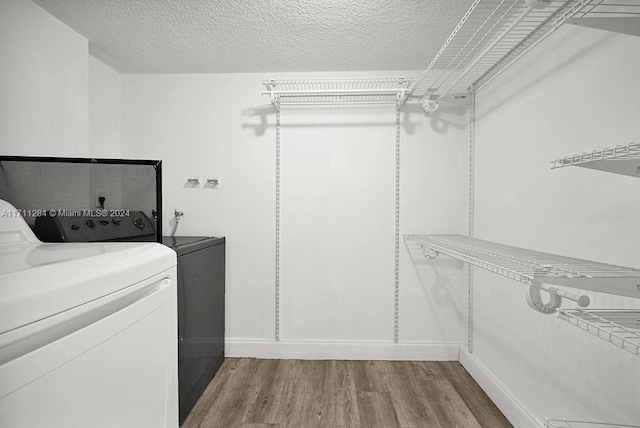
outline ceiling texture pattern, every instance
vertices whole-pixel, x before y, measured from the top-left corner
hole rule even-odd
[[[185,73],[314,72],[331,71],[417,70],[425,68],[469,7],[473,0],[251,0],[33,0],[39,5],[88,39],[91,54],[121,73],[143,73],[152,74]]]

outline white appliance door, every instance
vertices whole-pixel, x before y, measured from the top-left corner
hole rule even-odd
[[[177,402],[177,344],[175,267],[168,271],[109,295],[40,321],[0,335],[0,426],[16,428],[50,427],[55,428],[121,428],[174,428],[178,427]]]

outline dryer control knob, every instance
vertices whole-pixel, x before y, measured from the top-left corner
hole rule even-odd
[[[143,218],[141,217],[135,217],[133,221],[134,224],[137,228],[142,229],[145,227],[145,223]]]

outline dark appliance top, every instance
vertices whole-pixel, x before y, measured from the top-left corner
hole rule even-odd
[[[211,246],[220,244],[226,242],[224,237],[189,236],[162,236],[162,243],[177,252],[178,256],[196,251]]]

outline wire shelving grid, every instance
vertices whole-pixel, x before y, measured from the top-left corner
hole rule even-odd
[[[455,28],[440,50],[411,87],[410,98],[417,99],[426,98],[437,101],[449,94],[468,93],[480,88],[505,68],[523,55],[563,24],[568,19],[579,13],[586,16],[585,5],[593,8],[595,4],[600,4],[604,0],[550,0],[545,8],[531,9],[524,0],[476,0]]]
[[[566,23],[589,26],[622,33],[640,36],[640,29],[638,25],[640,22],[640,3],[636,0],[604,0],[592,2],[586,7],[576,13],[573,18],[568,19]],[[625,28],[627,25],[632,27]]]
[[[453,257],[470,264],[526,284],[543,283],[570,287],[630,297],[640,298],[640,270],[631,268],[550,254],[491,242],[459,235],[405,235],[406,240],[420,245],[423,249],[435,253],[426,255],[431,258],[440,253]]]
[[[299,106],[343,106],[373,104],[378,105],[382,104],[397,105],[399,101],[405,98],[413,79],[405,77],[391,77],[389,78],[360,78],[338,79],[293,79],[281,80],[271,79],[261,81],[265,88],[262,94],[270,96],[272,104],[279,108],[284,105]]]
[[[598,162],[621,162],[632,161],[637,163],[636,169],[640,169],[640,143],[635,142],[625,145],[619,145],[612,148],[606,148],[559,158],[552,161],[552,169],[555,169],[570,166],[584,166],[591,163]],[[635,172],[640,173],[640,171]]]
[[[563,310],[558,311],[558,317],[563,320],[604,340],[630,352],[636,356],[640,356],[640,310],[606,309],[593,309],[585,310],[581,309],[569,310]]]

